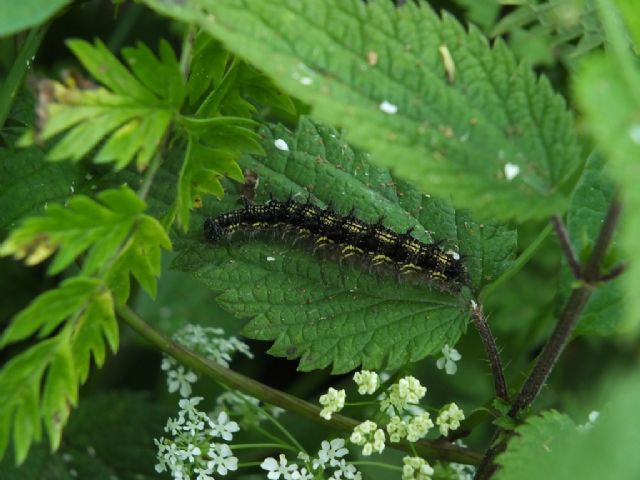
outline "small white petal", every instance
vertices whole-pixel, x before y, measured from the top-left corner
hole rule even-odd
[[[398,110],[398,106],[391,103],[386,100],[384,100],[384,101],[380,103],[379,108],[382,112],[389,114],[396,114]]]
[[[276,260],[275,257],[271,256],[267,256],[266,259],[267,261],[272,262]]]
[[[276,139],[274,142],[275,147],[280,150],[283,151],[289,151],[289,147],[285,140],[281,139]]]
[[[504,171],[505,177],[507,181],[511,181],[512,180],[519,175],[520,171],[520,167],[517,165],[510,163],[506,163],[504,167]]]

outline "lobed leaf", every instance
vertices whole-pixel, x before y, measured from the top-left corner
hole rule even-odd
[[[373,160],[428,193],[453,196],[455,205],[470,207],[488,217],[523,220],[542,217],[563,209],[568,201],[561,189],[580,163],[573,122],[562,99],[554,93],[545,77],[538,79],[526,66],[518,65],[504,44],[498,41],[493,47],[473,26],[467,31],[449,15],[439,18],[426,3],[407,2],[402,8],[394,8],[391,2],[378,1],[366,4],[358,0],[324,0],[312,3],[287,0],[222,0],[214,2],[193,0],[179,4],[155,0],[145,0],[149,6],[181,20],[194,22],[224,42],[228,47],[270,75],[282,88],[312,105],[314,113],[321,120],[346,127],[347,139],[373,152]]]
[[[174,267],[192,273],[211,288],[222,292],[218,302],[239,317],[254,317],[245,328],[245,334],[252,338],[276,341],[270,351],[275,355],[301,359],[299,368],[307,370],[333,365],[334,372],[345,372],[362,364],[366,369],[393,368],[440,351],[445,344],[453,345],[465,329],[469,308],[469,292],[454,296],[408,282],[399,286],[394,275],[375,275],[360,266],[342,265],[333,259],[320,257],[302,247],[290,246],[277,241],[235,240],[228,245],[205,245],[198,232],[196,237],[174,262]],[[355,207],[357,216],[367,221],[376,221],[383,215],[385,225],[399,232],[415,226],[414,236],[430,243],[435,236],[445,247],[459,251],[468,264],[474,292],[509,266],[515,246],[515,231],[494,223],[479,224],[467,212],[456,212],[448,201],[424,196],[384,168],[370,165],[367,155],[353,150],[334,130],[302,118],[296,133],[279,125],[261,129],[262,143],[267,158],[254,157],[243,159],[242,166],[255,172],[259,180],[258,199],[263,200],[271,194],[282,200],[290,195],[303,201],[309,193],[320,206],[330,203],[343,214]],[[238,208],[232,199],[218,206],[217,212]],[[277,149],[275,140],[285,141],[288,150]]]

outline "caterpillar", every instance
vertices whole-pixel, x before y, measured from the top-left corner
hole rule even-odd
[[[272,200],[264,204],[246,204],[244,208],[208,218],[204,221],[204,236],[209,242],[214,243],[238,233],[253,234],[265,232],[281,232],[285,235],[292,232],[299,238],[309,238],[317,248],[328,248],[339,252],[342,258],[358,257],[368,259],[373,266],[388,264],[395,266],[400,274],[413,274],[422,276],[442,290],[457,292],[463,286],[468,284],[467,274],[459,254],[452,251],[446,251],[438,244],[421,242],[412,235],[412,228],[403,233],[398,233],[384,226],[381,219],[376,223],[368,223],[353,216],[353,210],[346,215],[341,215],[330,207],[322,208],[309,202],[303,203],[290,199],[286,201]]]

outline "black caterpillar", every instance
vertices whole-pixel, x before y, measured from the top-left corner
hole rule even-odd
[[[217,242],[237,232],[242,232],[250,234],[271,231],[295,232],[297,237],[311,238],[317,247],[330,247],[338,250],[343,258],[354,256],[367,256],[374,266],[391,263],[395,265],[401,274],[413,273],[424,276],[442,289],[450,291],[459,291],[462,286],[468,284],[467,274],[458,253],[445,250],[437,244],[422,243],[411,235],[413,228],[402,234],[393,231],[383,225],[381,220],[376,223],[367,223],[353,216],[353,211],[346,215],[341,215],[330,208],[323,209],[309,202],[300,203],[290,199],[286,201],[272,200],[264,204],[247,204],[244,208],[206,219],[204,223],[204,235],[209,242]]]

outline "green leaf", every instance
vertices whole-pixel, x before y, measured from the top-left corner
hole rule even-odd
[[[70,419],[59,451],[53,453],[43,444],[34,445],[23,465],[17,467],[11,458],[5,458],[0,464],[4,480],[72,480],[76,479],[107,480],[121,479],[126,480],[152,480],[159,477],[154,470],[156,448],[151,440],[162,435],[162,427],[169,416],[173,413],[171,409],[143,395],[119,391],[115,393],[84,397]]]
[[[252,338],[275,341],[270,353],[291,358],[301,357],[300,369],[309,370],[333,364],[334,372],[344,372],[363,364],[365,368],[393,368],[439,351],[446,343],[453,345],[465,329],[469,309],[467,292],[457,297],[407,282],[399,286],[394,275],[376,276],[360,266],[342,265],[333,259],[324,259],[299,246],[290,246],[277,241],[235,240],[229,245],[205,245],[199,232],[173,264],[179,269],[189,271],[213,289],[223,292],[217,301],[239,317],[254,317],[244,330]],[[435,237],[447,248],[459,250],[468,266],[474,292],[509,266],[515,246],[515,231],[489,222],[480,225],[464,212],[456,212],[447,201],[422,195],[385,169],[368,164],[368,155],[355,151],[333,130],[302,119],[295,134],[280,125],[262,129],[260,133],[267,156],[242,159],[242,166],[256,172],[259,180],[258,197],[263,200],[271,193],[277,198],[295,197],[304,200],[311,191],[314,201],[323,206],[331,201],[337,210],[345,213],[355,206],[357,216],[367,221],[375,221],[383,214],[386,226],[401,232],[413,226],[416,238],[429,242]],[[274,144],[276,139],[285,140],[289,151],[279,150]],[[230,201],[219,207],[223,211],[239,207]]]
[[[106,88],[84,89],[51,82],[52,102],[44,106],[46,110],[46,123],[37,138],[45,140],[67,131],[50,152],[48,158],[52,160],[81,160],[95,147],[100,147],[94,159],[96,163],[114,163],[116,169],[124,169],[135,157],[137,166],[141,170],[146,167],[159,147],[173,117],[182,104],[185,93],[181,72],[176,58],[168,43],[161,41],[159,59],[145,45],[124,49],[123,54],[131,70],[127,69],[98,39],[94,45],[82,40],[69,40],[69,47],[87,70]]]
[[[599,233],[604,218],[614,195],[615,187],[605,171],[603,158],[597,154],[592,154],[588,160],[583,174],[573,194],[567,216],[567,227],[570,239],[575,251],[580,255],[582,262],[586,261]],[[623,278],[617,278],[601,285],[593,292],[582,314],[576,330],[576,334],[609,335],[619,330],[623,320]],[[575,281],[569,267],[565,264],[562,270],[560,304],[564,304]],[[603,272],[622,261],[614,243],[614,247],[607,257]]]
[[[304,5],[286,0],[222,0],[214,2],[195,1],[180,5],[157,0],[146,0],[147,5],[182,20],[195,22],[234,51],[270,75],[286,91],[313,105],[315,115],[324,121],[346,127],[347,138],[374,153],[373,160],[430,194],[453,195],[454,204],[473,208],[488,217],[525,219],[543,217],[566,207],[567,199],[560,189],[580,163],[573,122],[560,96],[554,94],[546,78],[537,79],[527,67],[519,66],[501,41],[492,46],[474,27],[467,32],[450,16],[439,17],[424,3],[418,8],[412,1],[397,9],[389,1],[366,4],[358,0],[323,0]]]
[[[24,310],[16,316],[2,337],[2,346],[27,338],[39,330],[39,336],[47,335],[64,323],[56,335],[38,343],[12,358],[0,371],[0,401],[3,407],[0,417],[0,456],[4,453],[10,433],[13,429],[15,455],[18,463],[23,462],[31,443],[41,439],[41,421],[45,424],[52,449],[58,449],[62,430],[67,420],[71,409],[77,402],[79,386],[86,380],[92,357],[98,367],[102,365],[105,355],[105,339],[114,352],[118,342],[118,330],[111,294],[99,280],[82,277],[74,277],[64,281],[57,289],[41,294]]]
[[[54,15],[70,2],[70,0],[26,0],[19,3],[13,4],[10,2],[0,2],[0,37],[7,36],[36,26],[42,23]]]
[[[40,149],[34,147],[26,149],[20,149],[0,148],[0,231],[3,238],[10,228],[21,218],[27,215],[45,210],[49,204],[64,201],[81,182],[81,174],[79,166],[67,163],[61,164],[46,162],[44,158],[44,154]]]
[[[507,451],[497,457],[497,461],[501,466],[496,475],[496,480],[508,480],[516,478],[520,480],[546,478],[571,478],[570,470],[565,473],[569,476],[562,476],[560,472],[549,468],[559,465],[571,438],[575,441],[579,440],[577,431],[574,423],[568,416],[552,410],[544,412],[540,415],[528,418],[526,423],[516,428],[516,434],[509,443]],[[539,465],[546,465],[540,469]]]
[[[171,250],[171,242],[166,232],[160,223],[154,218],[147,215],[142,215],[137,219],[135,228],[109,272],[107,281],[116,299],[120,303],[125,303],[129,296],[130,290],[130,273],[134,276],[144,290],[154,299],[156,292],[156,281],[161,272],[161,248]]]
[[[602,410],[596,421],[576,429],[569,418],[556,412],[546,412],[539,416],[529,418],[526,424],[517,429],[518,435],[510,441],[506,452],[496,459],[502,467],[495,476],[497,480],[517,479],[522,480],[536,479],[561,480],[576,478],[583,480],[618,479],[635,479],[640,477],[640,459],[637,454],[637,446],[640,442],[640,434],[633,413],[640,399],[640,376],[631,369],[626,377],[606,382],[603,398],[598,399],[596,405],[602,405]]]
[[[145,208],[145,203],[137,197],[135,193],[126,186],[119,189],[107,190],[98,193],[97,202],[84,195],[78,195],[71,198],[66,207],[51,205],[42,216],[28,217],[20,227],[12,231],[10,235],[0,247],[0,255],[12,255],[18,259],[24,259],[28,265],[36,264],[48,258],[57,250],[55,257],[48,269],[49,274],[59,273],[70,265],[78,256],[86,251],[87,255],[82,267],[84,274],[90,275],[100,270],[117,253],[117,249],[127,236]]]

